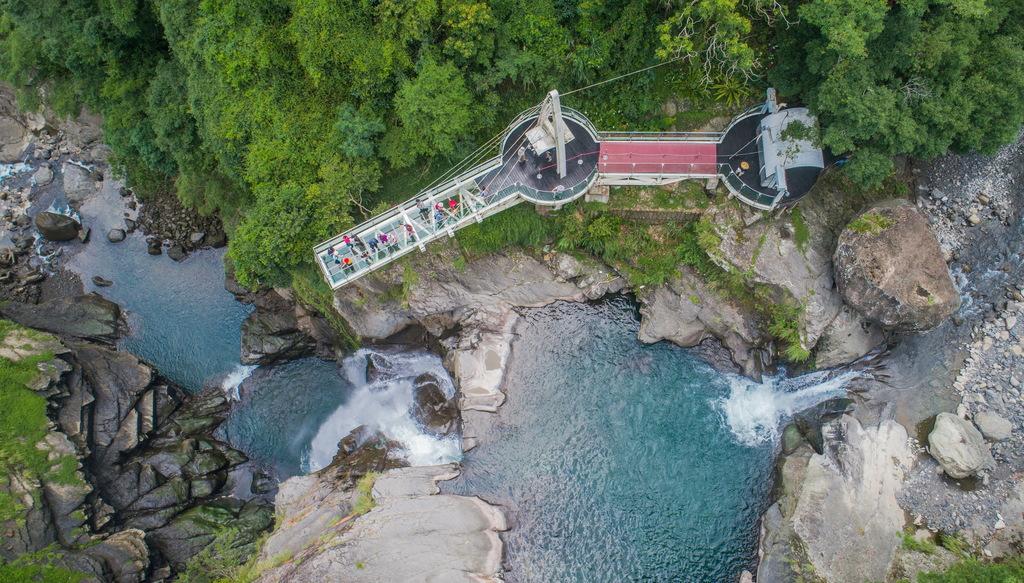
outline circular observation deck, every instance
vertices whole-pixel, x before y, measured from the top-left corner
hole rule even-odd
[[[538,153],[529,148],[526,132],[537,124],[537,116],[531,117],[524,120],[508,132],[503,141],[501,150],[502,164],[496,173],[488,178],[500,185],[518,184],[521,197],[536,204],[558,206],[583,196],[596,179],[599,153],[599,140],[584,117],[585,124],[572,118],[583,114],[563,110],[563,121],[575,138],[565,145],[566,161],[566,177],[559,177],[554,149]],[[518,150],[524,146],[528,146],[524,162],[518,162]]]

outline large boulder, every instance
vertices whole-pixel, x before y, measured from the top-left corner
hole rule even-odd
[[[917,208],[905,200],[883,200],[868,207],[841,232],[834,256],[836,280],[845,302],[866,318],[888,329],[904,331],[923,331],[933,329],[960,307],[961,299],[949,273],[937,241],[927,220]]]
[[[955,479],[965,478],[974,474],[983,469],[991,467],[994,463],[989,447],[982,435],[972,423],[950,413],[941,413],[937,415],[934,428],[928,437],[930,454],[939,462],[946,474]]]
[[[981,412],[974,416],[974,422],[984,437],[991,441],[1003,441],[1010,438],[1013,428],[1013,424],[996,413],[988,411]]]
[[[453,432],[456,428],[459,410],[457,399],[453,397],[449,400],[441,388],[438,379],[430,373],[425,373],[414,379],[414,400],[412,414],[426,432],[443,437]]]
[[[69,202],[80,202],[91,193],[95,192],[96,188],[95,184],[88,170],[76,164],[68,163],[64,163],[62,167],[63,179],[62,179],[64,191]]]
[[[915,457],[905,428],[894,421],[883,421],[877,426],[864,427],[853,417],[845,415],[822,426],[823,454],[817,454],[804,447],[784,458],[780,470],[780,499],[765,513],[757,582],[776,582],[801,580],[811,571],[814,580],[830,583],[885,580],[901,540],[893,534],[904,528],[905,516],[896,496]]]
[[[0,306],[0,315],[22,325],[61,335],[71,336],[111,343],[119,337],[118,324],[120,313],[120,306],[95,293],[85,295],[59,298],[40,304],[28,304],[15,301],[9,301]]]
[[[40,235],[51,241],[68,241],[76,238],[81,227],[80,223],[76,220],[68,216],[62,214],[44,211],[36,215],[35,223]]]

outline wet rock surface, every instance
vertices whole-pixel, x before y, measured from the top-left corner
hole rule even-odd
[[[335,360],[342,349],[338,336],[323,314],[296,301],[289,290],[278,290],[266,288],[253,292],[238,287],[230,278],[228,288],[241,302],[254,304],[255,308],[243,322],[241,329],[241,364],[265,364],[301,358],[313,355],[329,360]]]
[[[42,212],[36,215],[35,224],[41,236],[49,240],[58,242],[67,241],[74,239],[78,236],[81,225],[77,220],[66,215],[49,212]]]

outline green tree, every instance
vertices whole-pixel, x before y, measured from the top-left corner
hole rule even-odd
[[[778,66],[772,71],[772,79],[784,95],[801,97],[818,116],[823,130],[822,143],[838,153],[851,152],[850,174],[863,185],[877,185],[891,170],[891,157],[899,153],[928,158],[951,151],[991,153],[1014,138],[1024,119],[1024,4],[1014,0],[914,0],[909,2],[809,0],[795,4],[801,20],[796,26],[779,29]]]

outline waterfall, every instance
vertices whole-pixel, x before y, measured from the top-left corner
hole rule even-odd
[[[726,375],[731,389],[729,395],[715,401],[714,405],[722,415],[724,424],[741,444],[752,446],[778,441],[781,427],[793,414],[833,397],[845,395],[848,383],[862,374],[851,370],[841,371],[821,371],[791,378],[780,375],[765,378],[760,384],[740,375]]]
[[[242,384],[258,367],[254,365],[243,365],[239,364],[225,375],[220,381],[214,384],[222,388],[229,401],[238,401],[241,395],[240,390]]]
[[[338,449],[338,442],[359,426],[365,426],[403,444],[405,456],[411,465],[431,465],[459,460],[461,456],[461,443],[456,435],[440,438],[423,431],[411,413],[414,401],[414,379],[422,373],[431,374],[447,398],[454,397],[455,389],[439,358],[433,355],[418,353],[392,353],[362,349],[343,361],[340,372],[354,387],[351,397],[333,412],[321,426],[312,442],[307,455],[303,454],[303,470],[311,472],[329,465]],[[368,360],[373,357],[375,371],[371,380],[367,379]]]

